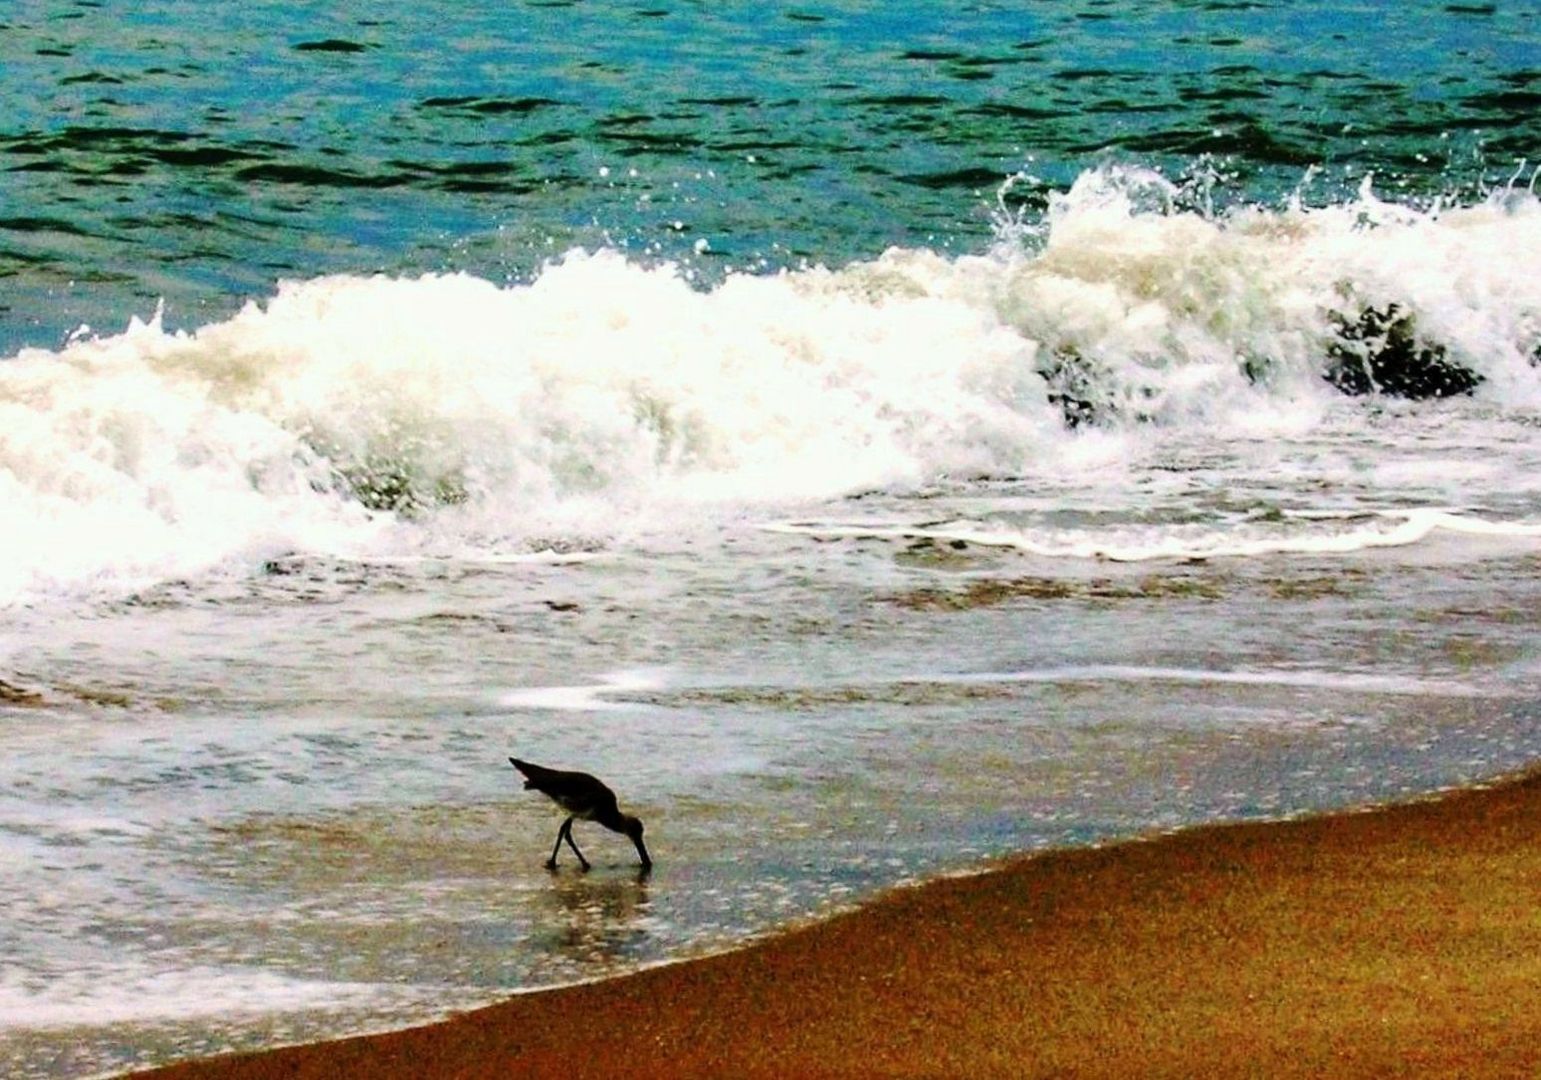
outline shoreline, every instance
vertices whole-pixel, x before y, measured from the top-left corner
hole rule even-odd
[[[184,1062],[128,1075],[144,1080],[266,1080],[278,1077],[865,1076],[1522,1075],[1541,1064],[1541,768],[1403,802],[1271,822],[1210,824],[1087,848],[1060,849],[1015,857],[980,871],[888,890],[856,908],[721,952],[593,982],[527,992],[426,1026]]]

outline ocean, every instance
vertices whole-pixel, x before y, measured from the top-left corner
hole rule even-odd
[[[12,0],[0,12],[0,977],[0,1074],[51,1079],[422,1021],[529,988],[585,980],[728,947],[906,883],[976,870],[996,857],[1226,820],[1278,818],[1475,784],[1541,759],[1541,9],[1519,2],[1082,1],[1060,5],[545,1],[352,5]],[[656,868],[644,876],[626,839],[579,823],[592,873],[542,868],[561,818],[508,767],[508,755],[600,774],[646,822]]]

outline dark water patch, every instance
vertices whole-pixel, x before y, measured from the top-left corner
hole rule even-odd
[[[679,99],[681,105],[729,108],[748,106],[760,106],[760,100],[754,96],[744,95],[736,96],[700,97],[688,97]]]
[[[1480,4],[1447,4],[1444,9],[1448,13],[1454,14],[1483,16],[1490,16],[1496,14],[1498,5],[1491,3],[1484,3]]]
[[[945,61],[961,59],[964,55],[961,51],[951,50],[939,50],[913,49],[902,52],[899,58],[903,60],[926,61]]]
[[[762,174],[767,180],[788,179],[794,177],[822,171],[823,167],[817,164],[809,163],[787,165],[765,170]]]
[[[395,161],[387,162],[391,167],[407,171],[413,171],[431,175],[465,177],[488,176],[505,176],[518,171],[519,166],[512,162],[501,160],[482,160],[461,162],[445,165]]]
[[[1219,110],[1207,114],[1204,118],[1206,122],[1218,128],[1228,126],[1238,126],[1242,127],[1254,125],[1255,121],[1250,113],[1230,110]]]
[[[255,165],[238,170],[234,175],[236,179],[247,181],[263,181],[310,187],[349,189],[380,189],[402,186],[408,179],[398,175],[370,175],[309,165],[278,163],[274,162]]]
[[[1014,66],[1032,62],[1032,58],[1017,56],[1005,56],[989,54],[970,54],[962,57],[954,62],[958,67],[979,68],[989,68],[1005,66]]]
[[[1027,106],[1001,102],[991,102],[962,109],[961,114],[1028,120],[1055,120],[1064,116],[1064,110],[1047,108],[1039,106]]]
[[[55,233],[83,237],[90,237],[94,235],[72,222],[56,218],[19,216],[17,217],[0,217],[0,230],[25,233]]]
[[[827,21],[826,16],[815,13],[794,11],[785,13],[784,18],[790,21],[815,24]]]
[[[108,163],[101,169],[87,174],[87,178],[115,177],[136,177],[145,175],[151,171],[151,164],[143,159],[129,158]]]
[[[1529,114],[1541,109],[1541,91],[1527,90],[1505,90],[1472,95],[1460,100],[1464,107],[1474,109],[1522,113]],[[1524,119],[1533,119],[1528,114]]]
[[[516,140],[512,145],[524,147],[561,145],[572,142],[581,137],[575,132],[563,130],[541,132]]]
[[[466,106],[469,111],[482,115],[506,115],[511,114],[522,115],[560,104],[555,100],[540,98],[523,98],[519,99],[494,99],[482,101]]]
[[[505,98],[489,98],[473,96],[459,97],[433,97],[420,102],[420,107],[430,109],[443,109],[478,115],[524,115],[562,104],[554,99],[541,97]]]
[[[619,127],[629,127],[655,122],[658,118],[650,114],[640,113],[626,113],[603,116],[595,121],[596,126],[604,128]]]
[[[606,131],[598,134],[601,141],[619,145],[617,152],[624,156],[636,156],[644,154],[676,155],[701,147],[703,142],[695,136],[684,133],[659,133],[636,131]]]
[[[805,141],[783,140],[746,140],[740,141],[707,144],[707,148],[715,152],[732,153],[786,150],[804,150],[809,148],[809,143]]]
[[[1179,110],[1180,106],[1172,103],[1153,102],[1135,104],[1122,99],[1110,99],[1086,104],[1081,111],[1090,114],[1145,114],[1168,113]]]
[[[1192,156],[1205,155],[1235,155],[1254,162],[1305,167],[1319,162],[1321,155],[1278,139],[1257,123],[1245,123],[1229,130],[1206,128],[1202,130],[1180,129],[1130,135],[1115,139],[1112,144],[1136,153],[1159,153]]]
[[[500,193],[519,194],[529,192],[537,186],[537,181],[521,175],[524,171],[518,164],[504,161],[472,161],[443,166],[409,165],[403,167],[427,174],[435,178],[430,186],[446,191],[473,194]]]
[[[1090,80],[1130,78],[1129,73],[1121,73],[1107,68],[1066,68],[1055,72],[1052,77],[1057,80],[1067,82],[1076,82]]]
[[[671,123],[675,122],[688,124],[699,122],[707,116],[706,112],[696,108],[673,108],[659,111],[658,118],[661,122]]]
[[[994,79],[994,73],[986,68],[966,67],[959,65],[951,65],[945,71],[946,77],[960,81],[987,81]]]
[[[52,267],[60,265],[62,260],[56,257],[41,253],[21,251],[0,247],[0,277],[14,276],[20,272],[19,267]],[[0,301],[0,310],[11,310],[10,306]]]
[[[959,188],[976,189],[997,187],[1007,178],[1001,170],[982,167],[970,167],[930,173],[903,175],[896,177],[900,182],[914,186],[936,190]]]
[[[946,131],[940,128],[938,119],[928,115],[912,115],[886,121],[886,126],[894,132],[910,132],[929,137],[946,138]],[[873,144],[883,151],[892,151],[900,149],[900,145],[890,141]]]
[[[234,162],[251,160],[258,155],[246,151],[220,146],[203,146],[193,148],[157,147],[146,150],[147,156],[165,164],[183,167],[210,167],[230,164]]]
[[[1182,89],[1178,91],[1178,96],[1182,101],[1191,103],[1196,102],[1242,100],[1267,100],[1271,95],[1261,91],[1236,87],[1210,89]]]
[[[293,46],[294,51],[303,52],[338,53],[361,53],[369,50],[373,46],[345,39],[330,38],[322,40],[302,42]]]
[[[37,136],[33,144],[45,150],[66,149],[93,149],[105,144],[127,144],[131,145],[150,144],[174,144],[190,141],[195,137],[188,133],[155,129],[116,127],[91,127],[71,126],[52,136]]]
[[[1483,143],[1483,151],[1491,160],[1528,160],[1529,155],[1533,154],[1537,143],[1537,135],[1521,132],[1498,136],[1487,140]]]
[[[849,103],[854,105],[883,108],[911,108],[940,106],[950,104],[951,100],[943,96],[920,94],[894,94],[890,95],[869,95],[852,98]]]
[[[102,72],[91,72],[69,77],[60,80],[60,85],[64,86],[71,85],[94,84],[111,85],[123,85],[126,80],[118,76]]]
[[[1496,121],[1490,116],[1476,116],[1440,113],[1432,116],[1411,116],[1399,119],[1388,119],[1373,127],[1366,126],[1365,131],[1372,131],[1376,134],[1435,141],[1450,130],[1484,130],[1492,127]]]

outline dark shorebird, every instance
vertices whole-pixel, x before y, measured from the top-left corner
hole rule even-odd
[[[592,775],[580,772],[555,770],[510,757],[510,761],[525,777],[524,788],[536,790],[548,796],[570,815],[560,827],[551,857],[545,864],[548,869],[556,869],[556,859],[565,838],[585,871],[591,867],[572,838],[572,826],[575,819],[592,821],[629,837],[636,847],[644,871],[651,868],[652,862],[643,841],[643,823],[637,818],[619,811],[616,795],[610,788]]]

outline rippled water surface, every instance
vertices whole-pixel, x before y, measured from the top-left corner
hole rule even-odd
[[[970,252],[988,238],[992,193],[1008,174],[1029,173],[1010,198],[1034,207],[1106,154],[1184,172],[1225,174],[1224,200],[1280,200],[1316,169],[1307,197],[1332,201],[1373,172],[1389,192],[1463,196],[1507,178],[1538,142],[1538,14],[1526,4],[1089,3],[1045,6],[885,4],[382,4],[363,14],[269,0],[216,9],[176,0],[131,5],[19,0],[0,15],[0,59],[8,103],[0,132],[0,341],[52,344],[82,321],[115,330],[164,299],[177,326],[198,326],[285,277],[463,268],[494,279],[528,277],[546,257],[576,244],[613,244],[655,257],[688,258],[702,239],[711,246],[701,272],[869,258],[890,244]]]

